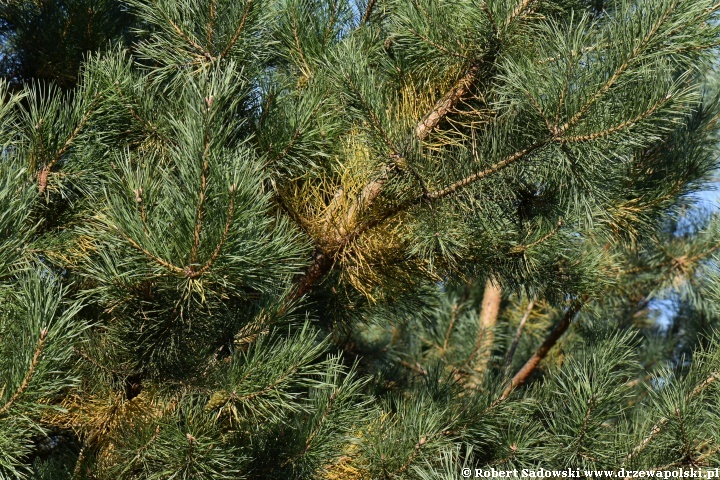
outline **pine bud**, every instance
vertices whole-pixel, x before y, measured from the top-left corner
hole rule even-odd
[[[226,391],[222,390],[222,391],[215,391],[206,405],[205,408],[206,411],[210,411],[215,410],[223,406],[230,399],[230,395]]]

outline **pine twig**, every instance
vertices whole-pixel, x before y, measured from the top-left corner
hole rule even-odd
[[[505,365],[505,375],[507,376],[509,372],[510,368],[524,328],[525,324],[529,318],[532,311],[535,305],[535,301],[533,298],[529,303],[516,331],[516,333],[510,348],[507,354]]]
[[[189,45],[195,49],[202,57],[206,57],[210,56],[209,52],[208,52],[200,45],[196,42],[177,25],[169,16],[165,15],[165,19],[180,37],[182,39]]]
[[[220,253],[228,237],[234,216],[234,210],[235,206],[234,204],[236,187],[233,183],[230,190],[229,204],[225,224],[220,241],[211,255],[204,265],[198,271],[192,270],[192,266],[187,267],[187,276],[191,278],[195,278],[200,276],[207,272],[213,265]]]
[[[404,203],[377,218],[356,226],[351,230],[345,232],[334,247],[334,254],[329,254],[317,247],[314,253],[312,262],[305,274],[296,279],[296,288],[289,300],[295,300],[307,294],[321,278],[325,276],[333,265],[334,255],[357,238],[362,233],[408,208],[419,201],[440,198],[449,194],[465,185],[453,185],[441,191],[435,192],[428,192],[422,183],[423,191],[421,196]],[[422,142],[430,133],[456,106],[459,102],[469,94],[472,84],[480,73],[480,63],[475,63],[468,70],[455,84],[434,106],[432,110],[423,117],[414,130],[415,137]],[[368,210],[375,201],[382,191],[387,175],[387,167],[382,175],[366,184],[361,193],[355,201],[351,204],[345,217],[345,225],[353,225],[355,221],[357,212]],[[495,165],[496,169],[503,168],[531,151],[518,152],[518,158],[508,159],[506,163]],[[463,184],[469,184],[493,172],[488,172],[475,175],[472,179],[468,180]],[[379,123],[376,118],[371,118],[377,127]],[[391,143],[385,134],[386,139],[391,147]],[[383,134],[383,128],[379,131]],[[370,5],[375,4],[372,0]]]
[[[667,9],[656,23],[652,26],[650,30],[645,36],[633,49],[629,56],[625,60],[613,73],[608,79],[582,106],[559,130],[562,133],[566,132],[569,128],[576,124],[599,99],[609,91],[637,58],[656,33],[662,24],[669,17],[673,7]]]
[[[339,0],[334,0],[332,7],[331,15],[325,30],[321,44],[324,48],[326,44],[334,27],[336,22],[339,9]]]
[[[447,350],[451,334],[457,320],[459,313],[459,308],[457,303],[453,305],[451,315],[451,320],[445,334],[443,345],[443,353]]]
[[[196,213],[195,225],[193,235],[193,241],[191,249],[190,265],[194,264],[197,260],[197,256],[200,243],[200,239],[205,209],[205,195],[207,187],[207,178],[209,167],[210,141],[209,133],[206,132],[204,141],[203,164],[200,177],[200,186],[198,194],[198,201]]]
[[[529,377],[551,349],[568,329],[572,320],[582,307],[583,301],[575,301],[567,310],[559,322],[554,327],[546,339],[513,377],[501,396],[503,400],[508,397],[513,390],[518,386],[526,382]]]
[[[433,108],[417,125],[415,131],[416,138],[421,141],[425,139],[430,133],[456,106],[460,101],[468,95],[475,80],[481,72],[481,63],[474,63],[467,71],[443,97],[435,104]]]
[[[56,153],[52,160],[43,166],[38,176],[38,186],[40,194],[44,193],[47,185],[47,179],[51,169],[62,157],[67,152],[74,142],[77,137],[84,127],[94,111],[98,96],[96,94],[93,102],[86,112],[83,115],[80,121],[61,148]]]
[[[535,0],[523,0],[513,11],[506,21],[506,27],[513,23],[515,19],[523,15],[528,8]]]
[[[10,399],[0,408],[0,417],[7,413],[21,395],[26,391],[35,372],[36,371],[48,332],[48,328],[43,328],[40,333],[40,336],[29,368],[22,382]]]
[[[467,177],[457,181],[447,187],[431,192],[427,196],[428,198],[434,200],[440,199],[450,195],[463,188],[495,173],[513,164],[519,160],[529,155],[535,151],[546,145],[549,141],[539,141],[526,148],[515,152],[507,157],[486,169],[472,174]]]
[[[179,267],[157,256],[148,250],[143,247],[128,235],[123,232],[115,225],[112,227],[133,247],[145,255],[156,263],[166,268],[174,273],[179,274],[185,273],[185,269]]]
[[[295,43],[298,53],[299,57],[302,62],[304,69],[303,73],[307,78],[311,77],[312,71],[307,61],[302,48],[298,33],[298,27],[296,15],[294,10],[292,10],[291,13],[293,25],[293,34]]]
[[[361,20],[361,24],[367,23],[369,20],[373,10],[377,1],[378,0],[369,0],[368,4]]]
[[[233,35],[226,47],[223,51],[220,56],[225,57],[235,45],[240,35],[244,28],[252,7],[252,0],[247,0],[244,12],[240,22]]]
[[[626,456],[625,461],[626,463],[644,450],[664,428],[670,419],[667,417],[662,417],[653,427],[649,433],[642,440],[639,444],[635,446],[631,452]],[[687,397],[686,400],[690,400],[699,394],[711,384],[720,378],[720,372],[712,372],[709,376],[694,388]]]

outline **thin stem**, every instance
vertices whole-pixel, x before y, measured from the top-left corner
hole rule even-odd
[[[535,298],[529,302],[525,312],[519,324],[517,329],[512,343],[507,355],[505,363],[505,375],[507,376],[509,372],[511,365],[523,331],[525,325],[530,316],[533,309],[535,305]]]
[[[442,198],[454,193],[459,190],[499,171],[511,165],[542,147],[548,143],[547,141],[539,141],[524,149],[516,152],[486,169],[475,173],[444,188],[436,191],[431,192],[426,196],[430,199],[434,200]]]
[[[295,44],[299,57],[302,62],[304,69],[303,74],[308,78],[312,75],[312,70],[309,66],[304,54],[299,37],[298,32],[298,25],[295,10],[291,10],[291,14],[293,25],[293,33]],[[302,66],[300,70],[303,70]]]
[[[203,163],[200,179],[200,187],[198,196],[198,200],[193,238],[193,243],[191,249],[190,265],[194,264],[197,260],[197,255],[200,243],[200,237],[204,215],[204,209],[205,195],[207,187],[207,177],[209,166],[210,138],[209,133],[206,131],[204,142],[204,149],[202,157]]]
[[[377,1],[378,0],[369,0],[361,21],[361,24],[367,23],[369,20],[374,8]]]
[[[187,276],[191,278],[196,278],[207,272],[213,265],[220,253],[224,245],[227,240],[234,215],[234,204],[236,187],[233,185],[230,192],[229,203],[225,224],[221,238],[218,244],[210,257],[202,268],[196,271],[191,271]]]
[[[176,266],[169,262],[155,255],[140,245],[134,240],[129,236],[120,230],[117,226],[112,226],[129,244],[155,262],[164,267],[170,270],[175,273],[181,274],[185,273],[185,270],[181,268]]]
[[[220,57],[225,57],[230,51],[234,46],[238,39],[245,26],[246,22],[251,10],[253,0],[247,0],[246,3],[244,12],[240,22],[228,44],[221,54]]]
[[[666,417],[662,417],[653,427],[649,433],[642,440],[625,458],[626,463],[645,449],[663,429],[667,424],[670,418]],[[720,372],[713,372],[691,391],[686,398],[686,402],[690,400],[701,393],[707,387],[720,378]]]
[[[503,399],[507,398],[516,387],[525,383],[541,361],[545,358],[547,354],[567,330],[572,320],[582,307],[583,302],[577,301],[571,305],[561,319],[555,326],[543,343],[541,345],[514,376],[500,398]]]
[[[74,141],[86,124],[94,110],[98,95],[96,95],[92,104],[83,115],[80,121],[61,148],[57,152],[53,159],[43,167],[38,177],[39,193],[44,193],[47,183],[47,178],[51,169],[69,149],[72,145]]]
[[[27,389],[35,372],[36,371],[48,332],[47,328],[43,328],[40,333],[40,336],[29,368],[23,380],[12,396],[0,409],[0,417],[7,413],[14,404]]]

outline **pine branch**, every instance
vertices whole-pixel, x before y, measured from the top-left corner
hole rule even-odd
[[[325,253],[318,246],[313,253],[312,257],[312,261],[306,272],[297,278],[295,284],[295,288],[292,293],[284,303],[282,311],[285,311],[290,304],[308,294],[316,285],[331,269],[333,262],[333,258]]]
[[[114,87],[115,90],[121,100],[127,101],[127,107],[130,114],[133,118],[142,124],[146,128],[153,132],[152,133],[158,137],[160,137],[162,141],[168,144],[172,144],[172,140],[166,136],[163,132],[161,132],[159,127],[150,121],[140,116],[123,94],[118,82],[115,82]]]
[[[509,350],[506,357],[505,366],[505,375],[507,376],[509,372],[510,368],[524,328],[525,324],[529,318],[532,311],[535,305],[535,301],[534,299],[529,302],[525,312],[517,328],[513,341]]]
[[[187,34],[163,11],[163,15],[172,28],[184,41],[192,47],[199,53],[201,57],[205,58],[209,57],[212,58],[211,54],[208,52],[200,45],[196,42]]]
[[[526,245],[519,245],[514,247],[510,249],[508,253],[513,254],[520,254],[529,250],[536,246],[545,242],[554,236],[560,229],[563,225],[564,221],[560,219],[552,230],[542,237]]]
[[[541,345],[514,376],[500,398],[503,399],[507,398],[514,389],[526,382],[529,377],[534,371],[538,365],[566,331],[570,325],[571,321],[582,307],[583,302],[577,301],[572,304]]]
[[[166,268],[175,273],[180,274],[184,274],[185,270],[181,268],[176,266],[169,262],[155,255],[151,252],[146,249],[139,244],[129,236],[123,232],[114,224],[113,227],[129,244],[152,260],[156,263]]]
[[[458,103],[468,95],[473,84],[481,72],[481,65],[479,62],[471,65],[467,71],[445,95],[435,104],[433,108],[418,124],[415,130],[415,137],[420,141],[424,140],[437,125],[455,108]]]
[[[140,213],[141,221],[146,238],[149,237],[149,230],[147,222],[147,215],[142,196],[142,188],[138,187],[134,192],[136,197],[136,201]]]
[[[414,372],[421,376],[427,376],[428,373],[426,369],[416,361],[414,364],[409,362],[405,360],[400,360],[399,362],[401,365]]]
[[[589,400],[580,430],[576,443],[577,447],[580,448],[585,437],[587,429],[588,424],[593,410],[596,404],[597,398],[597,394],[595,392]]]
[[[551,133],[555,133],[556,129],[550,121],[550,120],[540,106],[537,101],[530,93],[526,91],[525,94],[531,104],[538,114],[543,120],[547,128]]]
[[[459,313],[458,303],[455,303],[452,308],[451,316],[451,320],[449,324],[444,337],[443,346],[443,353],[447,351],[451,334],[454,327],[456,323]]]
[[[61,148],[57,152],[53,159],[44,165],[38,176],[38,183],[39,193],[43,194],[47,185],[47,179],[51,169],[62,157],[69,149],[73,144],[76,138],[82,130],[93,113],[100,95],[96,94],[89,108],[84,113],[80,121]]]
[[[584,135],[565,137],[560,137],[558,140],[562,142],[582,142],[591,141],[608,136],[631,127],[637,124],[653,114],[660,108],[667,104],[671,99],[673,95],[669,94],[634,118],[612,127],[605,129],[605,130]]]
[[[571,119],[560,128],[560,132],[565,132],[579,120],[580,120],[592,105],[602,98],[614,85],[631,65],[634,60],[639,56],[660,27],[667,19],[676,5],[674,2],[663,14],[641,41],[637,43],[630,54],[618,68],[613,73],[610,77],[571,118]]]
[[[310,449],[313,441],[320,431],[322,427],[333,407],[338,394],[339,393],[337,389],[334,389],[329,399],[327,406],[322,415],[316,426],[308,437],[305,443],[305,448],[303,453],[307,453]]]
[[[382,191],[387,175],[387,167],[381,175],[364,186],[359,196],[350,206],[345,216],[345,225],[355,225],[350,231],[341,228],[342,233],[336,241],[333,253],[327,253],[318,248],[313,255],[313,260],[306,273],[296,279],[296,287],[293,294],[289,297],[289,301],[293,301],[307,294],[313,287],[330,269],[334,261],[334,255],[357,238],[361,233],[385,220],[406,209],[420,200],[440,198],[460,188],[462,185],[450,186],[451,191],[430,192],[424,191],[421,197],[405,203],[377,218],[369,221],[362,225],[355,224],[357,213],[361,211],[367,211],[373,204]],[[480,63],[474,63],[468,70],[422,119],[417,125],[414,131],[415,137],[422,142],[430,133],[456,106],[463,99],[469,94],[473,82],[481,72]],[[369,106],[365,105],[366,110],[371,114],[371,120],[393,151],[393,155],[397,155],[388,136]],[[478,175],[477,179],[466,182],[468,184],[490,173]],[[518,159],[509,159],[508,165]],[[497,169],[507,166],[498,164]],[[355,85],[350,81],[351,88]]]
[[[295,10],[291,10],[291,14],[293,25],[293,35],[297,51],[300,58],[304,67],[303,74],[308,78],[312,76],[312,70],[309,66],[304,54],[299,37],[298,32],[298,27],[296,15]],[[303,70],[302,66],[300,70]]]
[[[639,444],[635,446],[631,452],[625,457],[625,464],[640,453],[649,445],[668,423],[669,419],[668,417],[662,417],[653,427],[647,436],[645,436]],[[710,375],[694,388],[686,398],[687,402],[701,393],[707,387],[720,378],[720,372],[712,372]]]
[[[395,147],[393,142],[380,121],[375,112],[367,102],[362,92],[350,75],[345,74],[344,77],[352,92],[362,105],[363,109],[368,116],[373,127],[380,135],[392,153],[390,155],[397,155],[397,148]]]
[[[325,422],[333,407],[338,394],[338,390],[334,389],[330,397],[327,405],[315,427],[306,440],[304,449],[300,454],[287,458],[282,465],[283,467],[301,457],[309,452],[315,439],[320,432]]]
[[[203,164],[200,179],[200,186],[198,196],[198,200],[192,246],[191,249],[190,265],[195,264],[200,243],[200,235],[202,227],[204,212],[205,193],[207,186],[207,177],[209,166],[210,142],[210,137],[209,132],[205,132],[204,139]]]
[[[293,364],[292,366],[278,376],[273,382],[259,390],[253,392],[239,397],[233,392],[231,399],[239,403],[247,402],[267,394],[275,389],[280,385],[288,378],[290,377],[298,371],[298,365]]]
[[[212,266],[218,257],[228,237],[230,228],[231,227],[234,215],[234,205],[236,186],[232,185],[230,189],[229,203],[224,228],[219,242],[212,254],[205,264],[197,271],[192,271],[192,266],[188,266],[186,269],[186,273],[189,278],[196,278],[207,272]]]
[[[330,18],[326,27],[321,43],[324,48],[334,27],[336,22],[339,9],[339,0],[334,0],[331,9],[332,7]]]
[[[565,103],[566,97],[570,88],[572,74],[577,64],[575,57],[575,51],[572,51],[570,56],[567,60],[565,75],[563,85],[556,110],[553,125],[558,126],[561,112]]]
[[[475,173],[448,186],[442,189],[431,192],[427,195],[428,198],[434,200],[440,199],[450,195],[465,187],[493,174],[498,172],[522,159],[549,143],[546,139],[545,141],[539,141],[524,149],[516,152],[486,169]]]
[[[12,396],[0,409],[0,417],[7,413],[18,399],[28,388],[31,380],[36,371],[48,332],[47,328],[43,328],[40,333],[40,336],[29,368],[23,380]]]
[[[369,0],[361,21],[361,24],[364,24],[368,22],[375,6],[377,0]]]
[[[216,12],[215,11],[216,4],[216,0],[209,0],[209,19],[207,29],[207,44],[209,48],[211,48],[213,39],[213,35],[215,19]]]
[[[452,51],[432,40],[415,29],[411,27],[408,27],[411,33],[419,39],[431,46],[437,50],[449,56],[466,60],[467,56]]]
[[[529,7],[533,2],[538,0],[522,0],[520,4],[516,7],[506,21],[506,26],[508,26],[514,22],[518,17],[522,16]]]
[[[120,376],[123,374],[120,372],[112,369],[106,366],[101,364],[86,353],[76,347],[73,347],[73,351],[77,354],[83,359],[97,368],[115,376]]]
[[[246,22],[251,10],[253,0],[246,0],[245,9],[243,15],[239,24],[230,40],[228,44],[221,54],[220,57],[226,57],[227,55],[234,46],[238,39],[245,26]]]
[[[691,264],[698,262],[707,258],[720,248],[720,241],[710,248],[706,250],[688,258],[684,256],[677,258],[668,254],[669,260],[654,266],[650,265],[640,266],[625,270],[619,273],[623,275],[630,275],[664,268],[682,266],[686,271]]]
[[[137,450],[137,452],[134,458],[127,462],[127,467],[120,473],[124,474],[135,464],[149,448],[153,442],[157,439],[159,435],[161,430],[160,425],[157,425],[155,430],[153,434],[149,440]]]
[[[424,436],[419,439],[410,455],[406,461],[394,472],[393,471],[393,476],[402,474],[407,471],[412,463],[420,453],[422,448],[429,443],[431,443],[441,437],[450,434],[446,431],[442,431],[444,432],[440,432]]]

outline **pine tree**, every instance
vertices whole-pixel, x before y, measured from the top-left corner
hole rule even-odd
[[[701,206],[696,194],[711,187],[717,167],[720,107],[716,70],[720,4],[710,0],[368,0],[219,0],[35,1],[13,0],[0,3],[3,78],[0,95],[0,478],[77,479],[360,479],[461,478],[462,469],[668,469],[720,467],[720,336],[719,217]]]

